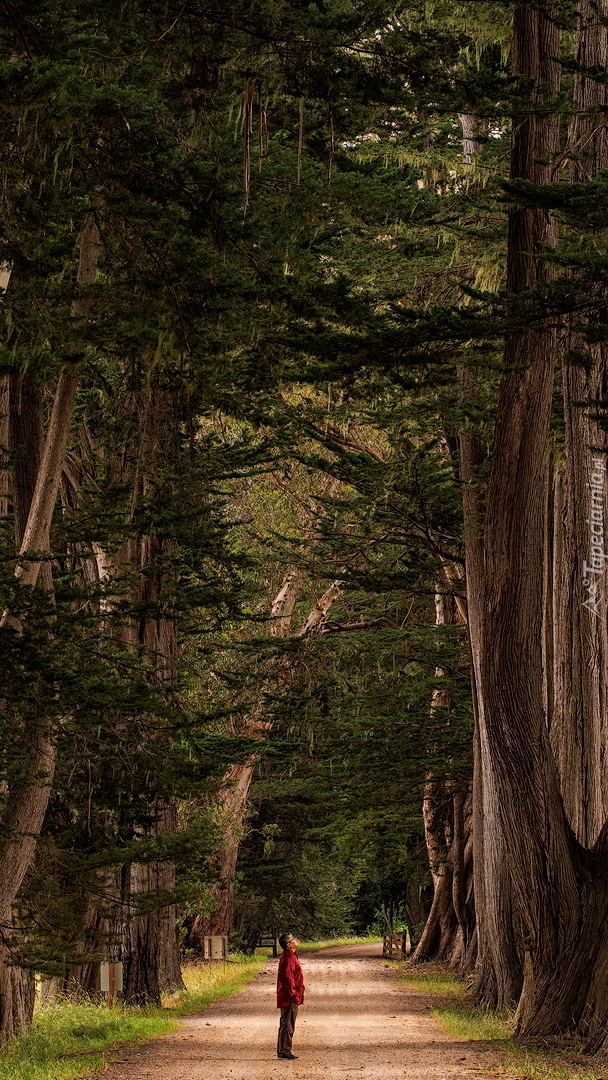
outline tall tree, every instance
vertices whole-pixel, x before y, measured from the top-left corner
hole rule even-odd
[[[472,562],[467,566],[471,638],[478,717],[478,798],[481,803],[483,900],[477,919],[485,920],[485,899],[496,895],[505,882],[500,869],[508,862],[516,929],[521,944],[522,986],[518,996],[520,974],[499,939],[482,961],[495,966],[494,992],[503,985],[518,1003],[516,1023],[519,1034],[538,1034],[561,1030],[573,1022],[585,1029],[604,1022],[603,958],[596,939],[605,911],[605,830],[599,833],[590,863],[564,812],[559,773],[551,746],[544,689],[542,645],[544,558],[549,470],[547,447],[555,366],[555,330],[540,318],[536,329],[507,337],[504,374],[499,398],[483,537],[484,565]],[[559,150],[559,122],[550,105],[559,91],[559,38],[555,11],[548,3],[531,8],[521,4],[514,13],[513,70],[535,87],[532,107],[515,119],[513,136],[512,176],[540,185],[550,182]],[[540,256],[556,243],[556,223],[547,209],[519,205],[509,212],[508,290],[514,295],[540,288],[556,271]]]
[[[603,605],[606,584],[604,560],[593,562],[591,550],[603,533],[604,511],[604,475],[608,438],[602,419],[608,394],[606,343],[585,340],[585,315],[578,313],[572,316],[563,375],[565,433],[563,452],[554,453],[554,480],[549,496],[549,535],[547,539],[546,669],[550,674],[547,696],[550,703],[550,731],[566,812],[576,837],[585,848],[592,848],[608,815],[608,792],[603,766],[607,740],[605,671],[608,660],[608,632]],[[591,182],[608,164],[608,145],[605,128],[598,120],[608,102],[607,88],[591,74],[605,67],[608,60],[607,5],[583,2],[578,8],[573,105],[573,113],[566,150],[572,184]],[[604,295],[596,289],[596,302]]]

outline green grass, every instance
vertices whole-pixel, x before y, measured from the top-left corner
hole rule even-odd
[[[108,1051],[169,1033],[179,1027],[179,1016],[201,1010],[218,1000],[239,991],[264,966],[265,958],[234,956],[227,963],[186,965],[183,975],[187,990],[178,994],[168,995],[163,1001],[164,1008],[138,1009],[124,1007],[119,1003],[112,1012],[104,1005],[66,999],[52,1003],[44,1003],[37,1008],[34,1023],[27,1034],[16,1039],[0,1053],[0,1080],[81,1080],[105,1068],[109,1062]]]
[[[409,971],[403,975],[403,985],[409,990],[422,991],[432,995],[441,996],[458,997],[466,1000],[466,991],[463,981],[456,978],[451,974],[445,974],[436,970],[430,971],[421,971],[420,974]]]
[[[343,945],[377,943],[382,941],[382,936],[346,936],[342,937],[308,942],[300,942],[298,951],[307,951],[324,948],[333,947],[337,947]]]
[[[0,1055],[0,1080],[76,1080],[102,1068],[108,1061],[100,1052],[127,1043],[131,1044],[167,1033],[178,1026],[177,1019],[158,1010],[128,1010],[118,1006],[112,1012],[105,1006],[64,1001],[60,1003],[46,1004],[38,1010],[33,1026],[27,1034],[13,1041]]]
[[[266,951],[265,955],[248,956],[235,953],[226,963],[216,962],[212,964],[192,963],[185,966],[183,976],[187,989],[180,993],[165,996],[162,1004],[176,1015],[185,1015],[202,1010],[217,1000],[239,992],[263,967],[271,951]]]
[[[606,1064],[586,1064],[580,1060],[579,1056],[570,1052],[554,1052],[550,1050],[538,1050],[526,1051],[522,1047],[505,1048],[504,1067],[512,1077],[516,1071],[517,1080],[602,1080],[606,1076],[607,1068]]]
[[[526,1045],[514,1042],[511,1037],[512,1017],[499,1015],[475,1006],[465,983],[452,975],[429,966],[429,970],[409,969],[402,974],[404,988],[423,994],[437,1001],[431,1012],[451,1038],[460,1041],[483,1041],[486,1046],[493,1044],[500,1062],[503,1075],[523,1080],[600,1080],[608,1076],[608,1064],[604,1056],[603,1061],[586,1059],[577,1044],[572,1041],[546,1040],[545,1045]]]
[[[510,1039],[512,1025],[508,1018],[501,1017],[489,1011],[464,1005],[453,1007],[441,1007],[432,1011],[431,1015],[438,1019],[446,1032],[453,1038],[457,1040],[481,1040],[485,1041],[496,1040],[505,1041]]]

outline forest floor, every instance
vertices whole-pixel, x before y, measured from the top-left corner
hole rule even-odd
[[[380,944],[339,946],[301,954],[307,996],[298,1016],[293,1049],[298,1061],[277,1060],[276,1051],[277,1013],[275,991],[277,961],[270,960],[244,991],[186,1019],[178,1031],[143,1045],[118,1051],[114,1064],[94,1076],[99,1080],[284,1080],[405,1080],[495,1080],[498,1075],[506,1080],[506,1073],[498,1067],[498,1055],[481,1042],[453,1041],[428,1013],[435,1005],[425,992],[403,987],[393,965],[382,960]]]

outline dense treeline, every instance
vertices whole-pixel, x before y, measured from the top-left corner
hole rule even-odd
[[[0,874],[0,1028],[7,1039],[32,1016],[34,970],[61,987],[98,992],[100,957],[123,959],[127,1000],[144,1005],[180,983],[180,942],[197,951],[205,933],[228,933],[249,949],[273,925],[311,934],[371,927],[382,912],[408,923],[417,961],[441,956],[470,974],[487,1006],[516,1009],[516,1032],[529,1036],[576,1028],[593,1048],[603,1043],[608,1011],[604,931],[607,833],[604,556],[606,358],[605,225],[608,4],[551,2],[309,6],[125,0],[17,3],[0,11],[3,183],[1,209],[2,680]]]

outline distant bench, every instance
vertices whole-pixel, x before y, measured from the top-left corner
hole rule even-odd
[[[393,954],[397,954],[402,957],[405,953],[404,943],[405,939],[403,934],[398,934],[396,935],[384,936],[383,941],[383,958],[392,958]]]

